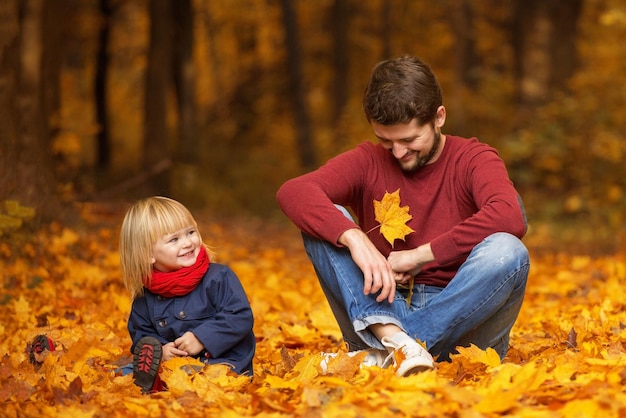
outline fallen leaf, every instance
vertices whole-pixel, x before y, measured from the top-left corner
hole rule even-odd
[[[181,358],[163,363],[163,376],[170,390],[143,396],[130,374],[120,377],[118,368],[132,361],[127,325],[131,302],[120,278],[115,227],[73,230],[58,225],[36,232],[20,248],[36,247],[36,264],[31,251],[11,251],[12,257],[0,256],[4,295],[0,301],[0,315],[8,319],[0,324],[0,397],[3,416],[58,416],[113,417],[140,416],[201,418],[206,416],[233,417],[345,417],[374,416],[384,418],[399,416],[460,417],[502,416],[623,416],[626,396],[622,389],[626,380],[626,308],[622,291],[626,283],[626,264],[623,254],[599,257],[531,252],[532,264],[522,310],[513,328],[507,357],[501,361],[495,350],[461,346],[449,362],[438,362],[434,370],[403,378],[396,376],[392,368],[360,367],[358,356],[350,356],[324,294],[297,235],[292,236],[282,230],[258,232],[244,221],[218,224],[206,223],[200,227],[218,248],[220,262],[232,266],[245,288],[255,316],[254,329],[257,340],[253,377],[237,376],[226,365],[205,365],[193,359]],[[56,343],[56,351],[43,356],[39,368],[30,363],[24,349],[38,334],[46,334]],[[320,367],[321,352],[338,353],[322,375]]]

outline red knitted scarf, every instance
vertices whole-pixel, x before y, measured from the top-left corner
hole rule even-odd
[[[144,282],[145,287],[152,292],[163,297],[173,297],[185,295],[191,292],[200,282],[208,269],[210,262],[206,249],[202,245],[196,261],[193,266],[184,267],[172,272],[162,272],[154,269],[152,273],[152,278],[148,284],[147,278]]]

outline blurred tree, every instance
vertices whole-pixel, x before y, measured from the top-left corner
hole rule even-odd
[[[176,42],[173,58],[178,117],[178,145],[177,162],[191,165],[197,163],[198,159],[196,149],[196,127],[195,72],[193,58],[193,49],[194,43],[193,39],[194,21],[191,0],[173,0],[172,7],[174,25],[173,38]]]
[[[476,46],[473,2],[470,0],[462,0],[454,4],[451,11],[453,23],[452,27],[455,33],[455,37],[456,73],[459,80],[466,86],[471,89],[476,89],[478,82],[478,70],[481,64],[480,59],[476,51]]]
[[[167,170],[171,164],[169,153],[170,148],[168,130],[168,95],[172,73],[173,40],[172,33],[172,5],[171,1],[155,0],[149,0],[149,18],[150,22],[148,59],[146,71],[144,118],[143,167],[145,181],[151,177],[150,182],[144,182],[145,194],[170,194],[170,185]]]
[[[455,58],[453,63],[454,67],[455,89],[459,92],[459,96],[478,91],[481,74],[482,63],[477,51],[476,32],[475,6],[473,1],[469,0],[452,1],[449,5],[451,13],[451,26],[455,37],[454,56]],[[454,112],[455,122],[455,128],[460,132],[467,132],[469,123],[468,118],[468,113],[472,111],[463,105],[457,107]]]
[[[282,16],[285,34],[284,35],[287,58],[287,66],[291,98],[293,102],[293,112],[295,128],[297,139],[296,139],[298,155],[301,167],[306,171],[313,169],[316,165],[316,155],[313,140],[312,128],[304,88],[302,84],[303,79],[301,67],[302,59],[300,55],[300,46],[296,13],[294,9],[294,5],[291,0],[281,0]]]
[[[20,39],[19,32],[18,1],[0,1],[0,198],[11,197],[20,188],[17,184],[17,175],[18,137],[17,129],[18,111],[15,105],[18,94],[16,87],[19,68]]]
[[[95,88],[96,123],[98,124],[97,141],[97,155],[96,164],[101,171],[108,170],[111,162],[111,147],[109,131],[109,115],[107,103],[108,101],[108,85],[109,56],[108,52],[110,36],[110,22],[113,10],[111,6],[110,0],[99,0],[98,5],[101,16],[98,39],[94,88]]]
[[[191,0],[150,0],[148,4],[150,27],[148,58],[146,74],[143,157],[143,165],[144,171],[136,180],[143,182],[144,192],[148,194],[171,194],[192,196],[198,179],[197,172],[198,168],[197,135],[195,88],[195,69],[193,59],[193,48],[194,14]],[[174,94],[175,112],[169,113],[170,96]],[[171,129],[169,120],[175,120],[176,129]],[[175,113],[175,118],[169,119]]]
[[[201,203],[197,191],[198,183],[200,179],[199,139],[197,133],[196,106],[196,71],[193,57],[194,41],[194,12],[191,0],[172,0],[173,31],[173,40],[176,46],[173,50],[173,71],[176,100],[178,138],[171,181],[173,194],[189,203]]]
[[[350,13],[347,0],[334,0],[331,12],[331,21],[334,47],[333,49],[334,73],[335,75],[333,92],[334,102],[332,123],[337,124],[341,117],[348,99],[348,88],[349,54],[348,37]]]
[[[557,0],[514,0],[512,18],[512,43],[514,54],[517,100],[523,112],[539,104],[544,103],[557,91],[565,86],[565,81],[574,73],[576,66],[576,31],[583,0],[571,0],[564,2]]]
[[[1,152],[0,197],[16,199],[23,204],[35,207],[40,217],[45,219],[60,214],[52,159],[51,138],[58,128],[59,86],[61,31],[57,23],[63,14],[63,2],[58,0],[43,2],[36,0],[0,1],[1,34],[0,41],[0,125]]]
[[[391,0],[382,0],[380,6],[380,14],[382,23],[381,26],[381,32],[380,37],[382,45],[382,50],[381,59],[386,59],[391,58],[392,51],[391,48],[391,38],[393,26],[392,17],[392,7]]]

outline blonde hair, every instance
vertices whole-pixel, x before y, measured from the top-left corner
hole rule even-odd
[[[144,285],[144,279],[151,280],[153,267],[151,262],[154,244],[164,235],[187,227],[191,225],[197,230],[197,222],[186,207],[180,203],[172,199],[160,196],[154,196],[139,200],[132,204],[127,211],[122,224],[120,232],[119,250],[121,269],[125,285],[131,294],[132,298],[143,295]],[[201,232],[197,231],[199,239],[202,243]]]

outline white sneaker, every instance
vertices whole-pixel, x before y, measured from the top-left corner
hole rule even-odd
[[[389,337],[384,337],[381,341],[384,346],[391,350],[386,360],[385,368],[392,364],[398,376],[406,376],[428,370],[434,369],[434,360],[430,353],[416,341],[412,341],[404,345],[400,345]],[[401,362],[398,364],[398,359]]]
[[[345,353],[350,357],[353,357],[361,353],[366,352],[367,354],[360,363],[360,367],[371,367],[375,366],[383,368],[389,367],[390,363],[386,361],[389,353],[385,350],[381,350],[372,348],[370,349],[353,351]],[[321,353],[322,359],[320,362],[320,367],[323,373],[327,373],[329,360],[337,357],[337,353]]]

